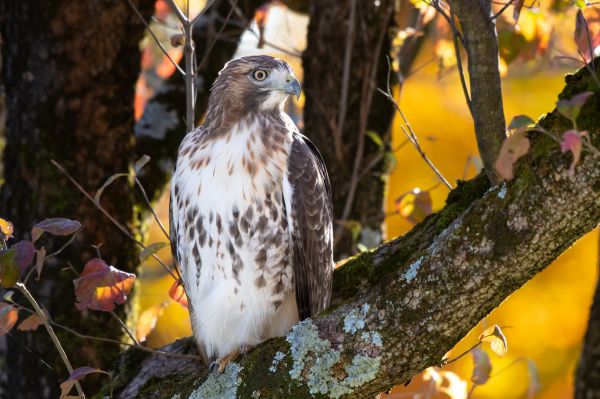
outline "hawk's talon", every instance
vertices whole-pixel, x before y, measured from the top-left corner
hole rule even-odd
[[[235,351],[221,358],[216,359],[215,361],[210,364],[209,368],[210,372],[217,375],[223,373],[226,367],[230,362],[234,360],[240,355],[240,351]]]
[[[209,369],[210,373],[217,375],[221,373],[219,370],[219,365],[216,360],[215,362],[210,363]]]

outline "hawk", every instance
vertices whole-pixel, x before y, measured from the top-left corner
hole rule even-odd
[[[202,125],[187,134],[180,145],[176,167],[172,180],[170,201],[171,243],[173,254],[179,265],[188,299],[192,328],[200,353],[213,372],[222,372],[228,362],[264,340],[285,334],[298,322],[329,307],[333,266],[332,246],[333,242],[331,190],[325,165],[317,149],[298,129],[283,109],[289,95],[300,95],[301,88],[290,66],[282,60],[268,56],[248,56],[229,61],[219,74],[211,89],[207,114]]]

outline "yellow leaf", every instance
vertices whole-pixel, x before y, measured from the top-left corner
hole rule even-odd
[[[140,342],[144,342],[146,338],[152,331],[155,327],[158,319],[162,315],[164,311],[165,303],[153,306],[145,310],[140,316],[137,323],[136,328],[136,337]]]
[[[504,356],[507,351],[507,341],[501,329],[497,324],[493,326],[488,328],[478,337],[481,342],[489,342],[490,344],[491,350],[499,356]]]
[[[11,238],[14,229],[13,224],[9,221],[0,218],[0,232],[2,232],[5,236],[5,238]]]

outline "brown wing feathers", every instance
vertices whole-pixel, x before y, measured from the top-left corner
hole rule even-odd
[[[300,318],[304,319],[313,315],[326,308],[329,304],[331,294],[332,260],[332,214],[331,195],[328,176],[322,159],[315,146],[304,136],[296,134],[292,144],[288,166],[288,178],[293,191],[291,200],[292,222],[293,259],[296,297]]]

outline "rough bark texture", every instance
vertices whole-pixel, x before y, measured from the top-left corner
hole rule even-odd
[[[513,292],[542,270],[577,240],[600,223],[600,159],[586,153],[574,177],[569,178],[567,170],[572,156],[562,154],[553,139],[531,132],[532,150],[519,164],[514,181],[490,187],[484,174],[459,185],[450,195],[444,208],[424,221],[407,234],[349,260],[335,271],[332,309],[298,325],[285,337],[267,341],[228,367],[223,375],[216,377],[190,362],[157,357],[130,350],[124,354],[117,369],[114,389],[118,397],[177,398],[235,397],[240,398],[287,398],[332,397],[367,398],[409,379],[428,366],[439,364],[443,356],[479,321]],[[567,78],[567,85],[559,97],[566,98],[587,90],[596,91],[583,108],[578,121],[579,128],[589,130],[594,146],[600,146],[600,93],[584,69]],[[560,135],[571,124],[554,111],[539,121],[545,128]],[[180,353],[195,353],[190,338],[173,343],[167,349]]]
[[[468,57],[468,70],[471,100],[470,107],[474,122],[479,152],[487,174],[491,181],[496,182],[500,180],[494,167],[494,163],[499,153],[501,145],[505,137],[505,120],[502,99],[501,83],[498,62],[498,46],[495,26],[495,22],[491,17],[491,2],[487,0],[453,0],[451,4],[461,24],[465,47]]]
[[[600,278],[599,280],[596,289],[590,313],[587,331],[584,340],[584,344],[580,358],[575,381],[575,399],[593,399],[600,398]],[[598,266],[600,269],[600,241],[599,244],[599,253]]]
[[[55,319],[89,334],[120,338],[122,333],[117,322],[106,313],[92,312],[83,315],[74,308],[73,273],[62,271],[68,259],[80,271],[84,262],[96,254],[90,244],[102,244],[102,255],[107,262],[125,270],[133,271],[137,265],[134,246],[120,235],[115,229],[50,163],[51,158],[60,161],[90,192],[96,189],[113,173],[127,170],[133,156],[132,143],[134,82],[139,74],[139,43],[145,30],[125,1],[90,1],[76,2],[64,0],[39,1],[1,1],[3,78],[7,101],[6,150],[3,157],[5,183],[2,187],[0,216],[14,222],[16,239],[28,238],[31,225],[48,217],[67,217],[79,220],[86,228],[67,255],[48,264],[40,281],[30,280],[29,288]],[[6,352],[2,358],[2,385],[0,396],[15,398],[57,398],[59,384],[68,374],[44,328],[32,333],[13,332],[6,337]],[[103,368],[113,363],[119,351],[112,345],[75,341],[70,335],[58,334],[75,367],[87,365]],[[121,180],[105,191],[102,203],[118,220],[131,226],[134,222],[133,191]],[[51,252],[57,250],[64,240],[44,236],[40,241]],[[151,15],[154,1],[136,0],[136,4],[147,18]]]
[[[166,80],[156,94],[146,105],[143,116],[135,126],[136,144],[135,150],[139,157],[145,154],[153,159],[142,172],[141,179],[148,193],[155,199],[160,195],[173,170],[178,147],[186,132],[184,116],[186,107],[184,77],[175,72],[171,77]],[[218,73],[226,62],[230,60],[236,51],[240,37],[254,17],[254,12],[265,0],[237,1],[237,9],[232,9],[232,2],[228,0],[216,0],[195,24],[193,34],[199,68],[197,82],[196,114],[199,119],[206,110],[210,88]],[[179,65],[185,69],[183,59]]]
[[[384,215],[383,208],[384,182],[380,175],[386,166],[381,161],[371,172],[360,179],[354,171],[362,171],[369,162],[367,155],[375,156],[379,150],[377,146],[366,134],[368,129],[383,138],[387,133],[393,116],[393,108],[386,98],[376,91],[376,87],[385,88],[388,69],[386,58],[390,45],[387,34],[395,1],[385,0],[379,2],[324,0],[310,3],[310,18],[307,47],[303,55],[303,64],[305,77],[304,86],[306,101],[304,112],[305,127],[304,132],[318,147],[325,160],[332,182],[335,218],[357,221],[362,225],[364,232],[373,232],[379,238]],[[342,229],[337,236],[336,257],[355,253],[356,244],[350,231]],[[363,238],[368,247],[374,244]],[[353,180],[359,182],[353,189]],[[350,201],[349,209],[346,201]]]

